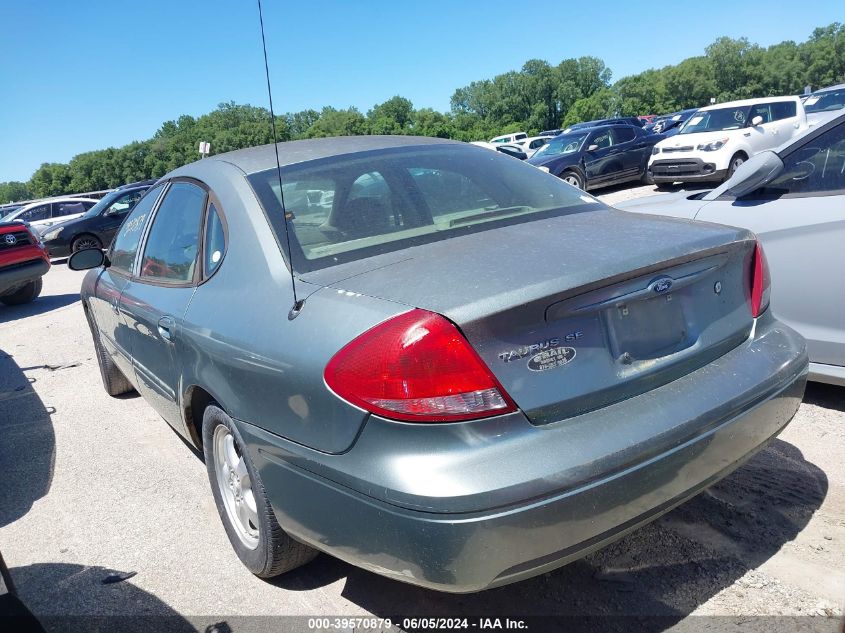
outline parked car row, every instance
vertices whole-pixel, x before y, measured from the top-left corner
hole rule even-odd
[[[694,193],[683,192],[622,202],[616,205],[620,209],[744,227],[754,231],[765,248],[773,275],[772,302],[775,315],[803,335],[808,345],[811,379],[845,386],[845,295],[842,291],[841,271],[845,270],[845,187],[845,114],[840,110],[838,116],[775,149],[760,152],[738,167],[729,179],[718,187]]]
[[[742,163],[757,153],[777,146],[834,117],[845,108],[845,84],[822,89],[803,98],[796,96],[749,99],[684,110],[669,114],[595,120],[575,124],[563,130],[547,130],[532,138],[523,131],[497,137],[491,140],[500,151],[522,159],[560,177],[573,186],[586,189],[634,181],[658,185],[662,188],[677,182],[719,182],[729,179]],[[651,150],[651,157],[643,156],[644,147]]]

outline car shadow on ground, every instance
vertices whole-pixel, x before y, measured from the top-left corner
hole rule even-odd
[[[9,354],[0,349],[0,473],[0,528],[26,515],[34,502],[46,495],[52,483],[55,457],[55,437],[50,413],[33,388],[34,378],[28,377]]]
[[[814,382],[808,382],[804,397],[805,403],[824,408],[845,412],[845,387]]]
[[[17,321],[25,318],[42,314],[65,307],[74,303],[79,302],[80,296],[78,292],[76,293],[42,296],[31,302],[23,305],[12,306],[0,305],[0,323],[5,323]]]
[[[628,630],[661,631],[672,626],[720,591],[732,585],[738,578],[762,564],[798,535],[827,495],[828,481],[824,472],[805,460],[797,447],[777,439],[733,474],[655,522],[580,561],[535,578],[477,594],[455,595],[426,590],[378,576],[324,555],[302,569],[271,581],[286,590],[309,590],[346,578],[343,597],[378,616],[500,617],[553,616],[542,624],[542,630],[588,630],[598,626],[604,630]]]
[[[198,630],[191,623],[158,598],[135,586],[131,579],[118,582],[102,583],[108,577],[121,576],[123,572],[102,567],[60,563],[43,563],[14,567],[14,561],[7,560],[11,576],[21,600],[47,631],[76,632],[92,632],[96,631],[192,633]],[[0,616],[0,626],[4,622]]]

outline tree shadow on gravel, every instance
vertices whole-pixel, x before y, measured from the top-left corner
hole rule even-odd
[[[829,409],[840,411],[845,411],[845,387],[814,382],[808,382],[805,392],[804,399],[805,403]]]
[[[65,307],[80,301],[80,296],[78,292],[74,293],[56,295],[42,296],[29,303],[15,306],[0,305],[0,323],[7,323],[17,321],[25,318],[42,314]]]
[[[346,578],[343,597],[380,617],[535,617],[553,616],[539,625],[544,631],[617,630],[661,631],[674,625],[707,600],[771,557],[798,535],[826,497],[829,483],[824,472],[804,459],[797,447],[776,439],[739,470],[655,522],[580,561],[536,578],[476,594],[456,595],[426,590],[378,576],[324,555],[301,570],[278,578],[274,584],[289,590],[309,590]]]
[[[0,349],[0,474],[0,527],[10,524],[26,514],[34,502],[46,495],[50,488],[53,475],[55,456],[55,437],[50,414],[33,388],[33,382],[38,378],[30,378],[24,373],[11,356]]]
[[[104,578],[121,572],[101,567],[59,563],[47,563],[13,567],[14,561],[6,560],[19,597],[47,631],[59,633],[106,632],[133,632],[194,633],[197,629],[186,619],[155,596],[137,587],[129,580],[108,584],[101,582]],[[12,628],[4,629],[3,613],[0,613],[0,629],[16,630]]]

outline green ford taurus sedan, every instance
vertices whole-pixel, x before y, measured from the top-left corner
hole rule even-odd
[[[204,453],[213,496],[234,551],[253,573],[266,578],[297,568],[321,551],[397,580],[450,592],[472,592],[522,579],[564,565],[656,518],[731,472],[781,431],[799,408],[809,367],[803,338],[771,316],[766,258],[754,235],[747,230],[615,211],[559,179],[509,157],[463,143],[410,137],[344,137],[283,143],[271,145],[219,155],[173,170],[152,187],[127,216],[109,251],[81,250],[68,263],[75,269],[89,268],[81,293],[105,387],[112,396],[136,389],[175,430]]]

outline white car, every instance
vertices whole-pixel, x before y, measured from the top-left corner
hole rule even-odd
[[[776,147],[805,132],[807,128],[807,119],[804,107],[798,97],[773,97],[762,99],[753,99],[730,102],[701,108],[683,125],[678,133],[657,143],[653,149],[648,168],[652,179],[658,186],[679,182],[706,181],[723,181],[730,177],[741,164],[756,153]]]
[[[27,204],[15,210],[1,219],[5,221],[23,221],[29,223],[32,228],[40,234],[54,224],[79,217],[96,204],[98,200],[89,198],[69,197],[58,197],[54,198],[41,200]]]
[[[550,142],[553,137],[549,136],[536,136],[534,137],[528,137],[513,143],[516,145],[520,146],[527,155],[529,159],[542,147]]]
[[[527,133],[523,132],[516,132],[505,135],[499,136],[492,138],[489,142],[493,144],[508,144],[516,142],[527,138]]]

